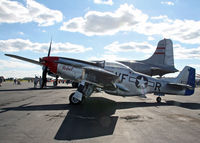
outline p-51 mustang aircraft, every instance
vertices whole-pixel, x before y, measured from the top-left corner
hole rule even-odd
[[[42,76],[43,82],[42,86],[46,83],[46,78],[47,72],[61,77],[64,79],[69,79],[79,83],[78,87],[76,92],[72,93],[69,98],[71,104],[79,104],[83,102],[85,98],[89,98],[96,88],[100,88],[107,93],[122,96],[128,96],[141,95],[145,97],[145,94],[149,93],[153,93],[158,96],[157,98],[157,102],[161,102],[161,96],[166,94],[185,95],[191,95],[194,93],[195,83],[195,69],[191,67],[186,66],[180,73],[176,78],[166,79],[168,78],[155,78],[136,72],[129,67],[121,63],[117,62],[98,61],[92,62],[75,59],[69,58],[60,57],[56,57],[50,56],[51,46],[51,42],[49,50],[48,57],[44,57],[37,61],[19,56],[15,55],[7,54],[4,55],[26,61],[43,66],[43,72]]]

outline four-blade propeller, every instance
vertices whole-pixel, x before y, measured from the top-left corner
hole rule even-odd
[[[47,79],[48,67],[47,66],[43,66],[42,79],[42,83],[41,87],[42,89],[45,85],[46,87]],[[48,57],[50,56],[51,50],[52,38],[49,46]]]

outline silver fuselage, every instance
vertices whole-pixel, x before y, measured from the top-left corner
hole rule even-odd
[[[106,90],[107,93],[123,96],[143,95],[148,93],[152,93],[177,94],[184,95],[185,90],[181,90],[175,91],[177,90],[172,90],[165,85],[170,81],[166,79],[166,80],[154,78],[151,77],[143,74],[138,73],[134,71],[127,66],[117,62],[106,62],[105,60],[104,66],[102,66],[103,69],[107,71],[111,72],[119,76],[119,79],[118,84],[120,84],[124,87],[128,89],[128,91],[123,91],[118,89],[114,90]],[[91,66],[96,67],[93,65],[89,65],[86,63],[79,63],[81,62],[76,63],[76,61],[72,61],[71,65],[60,64],[57,65],[57,74],[63,78],[68,79],[79,82],[82,80],[83,67]],[[65,59],[61,59],[68,64],[71,62],[69,60],[65,61]]]

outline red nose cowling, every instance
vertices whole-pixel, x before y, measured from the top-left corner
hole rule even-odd
[[[55,62],[58,61],[59,57],[44,57],[43,56],[42,61],[44,61],[44,65],[48,67],[49,70],[55,74],[57,73],[57,65],[59,65]]]

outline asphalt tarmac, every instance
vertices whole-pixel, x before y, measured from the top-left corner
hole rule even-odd
[[[10,82],[5,82],[0,89],[0,143],[38,143],[87,142],[92,143],[96,142],[115,143],[194,143],[192,142],[199,143],[200,127],[200,88],[196,88],[195,94],[192,96],[183,96],[167,95],[162,98],[162,103],[156,103],[156,96],[152,95],[147,95],[148,98],[132,97],[120,97],[107,94],[103,92],[93,94],[91,98],[87,99],[83,105],[74,106],[69,104],[69,95],[75,90],[69,86],[60,84],[58,88],[49,87],[45,89],[33,89],[33,83],[22,82],[22,85],[14,85]]]

